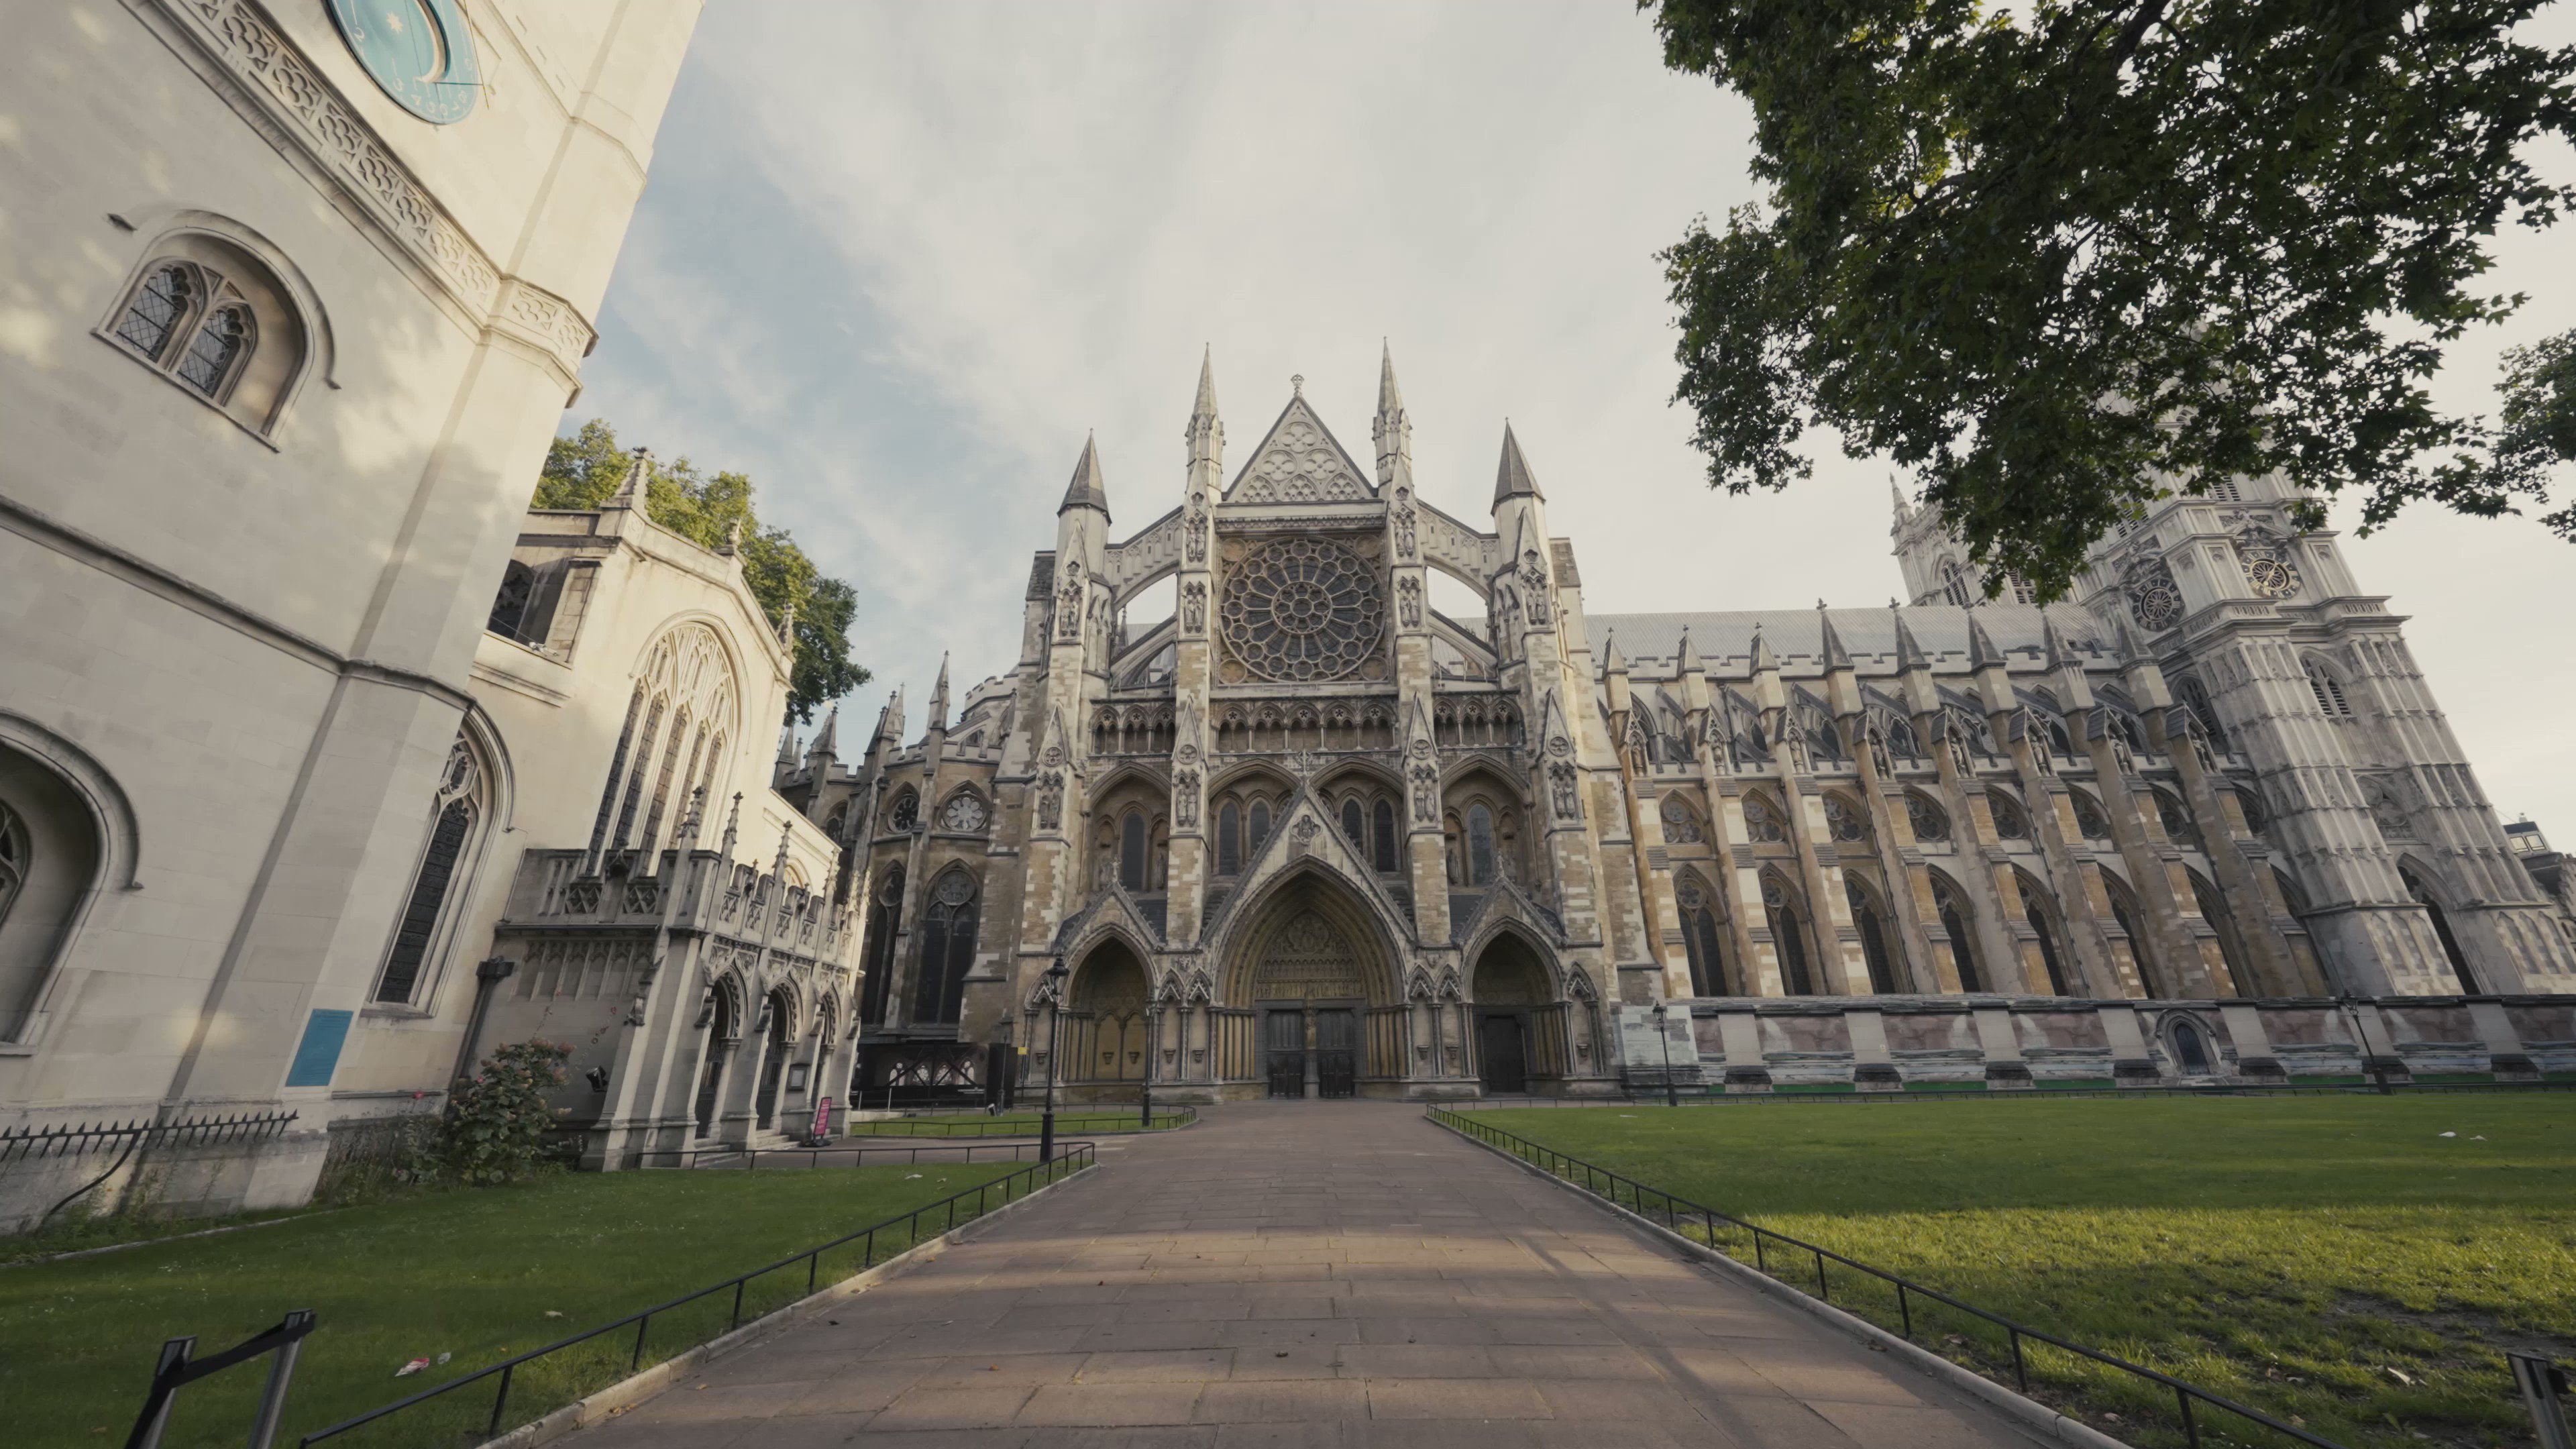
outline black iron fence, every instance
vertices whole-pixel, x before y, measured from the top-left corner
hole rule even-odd
[[[1445,1108],[1431,1108],[1427,1114],[1433,1122],[1538,1167],[1692,1241],[1741,1260],[1730,1244],[1750,1240],[1754,1267],[1788,1287],[1833,1304],[1829,1265],[1892,1290],[1898,1331],[1909,1342],[1917,1342],[1917,1307],[1936,1305],[2003,1332],[2008,1342],[2013,1382],[2026,1395],[2030,1389],[2028,1344],[2041,1344],[2129,1376],[2160,1398],[2169,1394],[2188,1446],[2203,1449],[2202,1411],[2211,1409],[2314,1449],[2346,1449],[2341,1445],[2254,1408],[2160,1372],[2019,1322],[1903,1276],[1672,1194]],[[1813,1287],[1787,1276],[1789,1263],[1813,1262]],[[1848,1294],[1839,1306],[1856,1314],[1859,1306]]]
[[[765,1161],[772,1169],[931,1163],[944,1164],[1038,1160],[1037,1144],[1033,1141],[990,1143],[968,1141],[950,1144],[767,1148],[719,1147],[645,1150],[637,1154],[639,1166],[658,1169],[759,1170]]]
[[[294,1111],[183,1118],[167,1122],[83,1123],[34,1128],[0,1129],[0,1166],[115,1151],[116,1155],[106,1168],[51,1205],[37,1221],[39,1228],[67,1205],[107,1181],[128,1164],[151,1152],[174,1148],[264,1142],[279,1137],[298,1116]]]
[[[569,1370],[548,1375],[542,1387],[544,1406],[523,1415],[533,1418],[620,1378],[644,1369],[650,1347],[656,1363],[740,1328],[745,1318],[746,1290],[754,1283],[780,1273],[797,1297],[809,1296],[822,1285],[825,1257],[841,1253],[833,1283],[874,1266],[881,1251],[891,1256],[1095,1164],[1094,1143],[1059,1143],[1057,1157],[841,1236],[715,1284],[579,1332],[302,1436],[299,1449],[377,1426],[399,1425],[406,1416],[453,1404],[474,1405],[458,1395],[484,1384],[492,1394],[488,1413],[474,1412],[472,1422],[453,1426],[474,1433],[476,1442],[499,1435],[509,1424],[513,1391],[523,1372],[534,1379],[553,1366]],[[682,1322],[686,1341],[651,1342],[655,1320]],[[794,1288],[793,1269],[805,1268],[801,1292]],[[725,1304],[722,1313],[691,1311]],[[632,1342],[610,1337],[632,1330]]]
[[[1025,1112],[998,1119],[968,1114],[849,1121],[845,1133],[852,1137],[916,1136],[982,1137],[1038,1135],[1039,1123]],[[1078,1113],[1061,1111],[1056,1114],[1056,1131],[1089,1133],[1094,1135],[1173,1130],[1197,1121],[1195,1107],[1157,1108],[1152,1126],[1143,1126],[1138,1111],[1106,1113],[1088,1109]]]
[[[1676,1093],[1680,1106],[1804,1103],[1916,1103],[1930,1101],[2005,1101],[2072,1098],[2133,1100],[2159,1098],[2557,1093],[2576,1092],[2576,1078],[2535,1082],[2389,1083],[2383,1086],[2365,1081],[2276,1085],[2213,1082],[2161,1084],[2152,1086],[2041,1086],[1993,1089],[1978,1083],[1908,1085],[1905,1089],[1865,1091],[1833,1085],[1807,1090],[1793,1084],[1765,1092],[1731,1092],[1716,1084],[1682,1085]],[[1609,1105],[1663,1105],[1668,1099],[1659,1079],[1629,1086],[1619,1097],[1572,1098],[1539,1096],[1485,1099],[1469,1110],[1512,1108],[1576,1108]]]

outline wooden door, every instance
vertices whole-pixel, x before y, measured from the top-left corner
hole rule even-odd
[[[1264,1015],[1263,1045],[1269,1097],[1302,1099],[1305,1094],[1305,1024],[1302,1010],[1271,1010]]]
[[[1349,1008],[1328,1008],[1317,1011],[1317,1073],[1319,1098],[1355,1096],[1359,1045],[1357,1011]]]
[[[1515,1094],[1526,1093],[1528,1084],[1524,1029],[1518,1015],[1498,1013],[1482,1017],[1479,1024],[1480,1081],[1487,1093]]]

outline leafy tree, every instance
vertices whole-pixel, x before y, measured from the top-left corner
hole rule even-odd
[[[711,549],[736,547],[747,584],[774,628],[792,605],[795,615],[795,638],[789,711],[795,722],[808,722],[817,708],[869,681],[869,671],[849,659],[849,629],[855,618],[856,594],[847,582],[823,576],[784,528],[762,528],[754,511],[752,480],[739,472],[702,473],[688,458],[671,461],[653,458],[646,488],[646,511],[653,521]],[[633,454],[622,448],[610,422],[596,418],[586,421],[575,435],[553,440],[531,505],[538,508],[595,509],[616,493],[632,465]]]
[[[2473,294],[2498,225],[2547,226],[2576,194],[2543,182],[2517,152],[2530,137],[2576,134],[2576,50],[2543,51],[2510,38],[2542,0],[2032,0],[2008,18],[1969,0],[1649,0],[1670,66],[1731,85],[1751,102],[1763,203],[1732,211],[1722,232],[1697,221],[1662,257],[1679,319],[1680,386],[1714,486],[1782,488],[1811,470],[1794,445],[1816,423],[1838,429],[1851,456],[1883,451],[1910,468],[1978,558],[2056,594],[2068,584],[2090,542],[2153,498],[2230,475],[2276,474],[2311,498],[2357,491],[2366,532],[2418,497],[2484,515],[2546,493],[2526,450],[2517,469],[2482,420],[2444,416],[2423,387],[2448,339],[2510,314],[2523,299]]]
[[[570,1046],[538,1039],[494,1048],[476,1075],[453,1084],[443,1122],[440,1142],[448,1167],[459,1180],[470,1185],[498,1185],[524,1176],[537,1166],[545,1133],[555,1124],[547,1094],[565,1081],[564,1065],[571,1053]]]
[[[2491,451],[2483,458],[2471,457],[2457,466],[2471,474],[2471,484],[2491,491],[2545,496],[2548,475],[2553,465],[2576,460],[2576,329],[2533,345],[2506,351],[2501,422]],[[2576,503],[2544,517],[2543,521],[2562,535],[2576,537]]]

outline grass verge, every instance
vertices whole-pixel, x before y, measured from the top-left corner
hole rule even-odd
[[[2511,1346],[2576,1357],[2576,1102],[2562,1097],[2353,1098],[2055,1101],[1762,1111],[1635,1109],[1476,1112],[1475,1119],[2204,1387],[2357,1447],[2520,1444],[2530,1433],[2500,1351]],[[2181,1444],[2172,1402],[2119,1374],[2041,1347],[2029,1359],[2035,1394],[2139,1445]],[[1914,1338],[2009,1384],[2012,1362],[2003,1336],[1917,1300]],[[1833,1280],[1833,1302],[1892,1327],[1898,1322],[1893,1292],[1848,1273]],[[1776,1275],[1813,1293],[1813,1259],[1773,1260]],[[2261,1430],[2214,1437],[2204,1418],[2204,1443],[2287,1443]],[[1719,1245],[1752,1262],[1749,1237]]]
[[[201,1355],[227,1348],[301,1307],[319,1315],[299,1365],[280,1443],[473,1369],[767,1263],[788,1253],[1006,1175],[1007,1164],[897,1166],[770,1174],[671,1172],[555,1175],[510,1188],[436,1190],[405,1201],[352,1208],[248,1232],[160,1243],[96,1257],[0,1269],[0,1394],[14,1443],[121,1443],[139,1408],[162,1339],[195,1333]],[[527,1367],[515,1376],[506,1425],[525,1422],[626,1375],[634,1337],[624,1333]],[[164,1442],[170,1447],[240,1443],[266,1372],[264,1360],[185,1389]],[[336,1442],[356,1446],[452,1446],[478,1441],[493,1395],[480,1385]],[[648,1365],[724,1331],[733,1308],[729,1292],[655,1320],[642,1362]],[[747,1286],[745,1321],[805,1294],[802,1264]],[[827,1256],[816,1281],[832,1283],[859,1269],[857,1246]],[[900,1229],[876,1243],[879,1260],[910,1245]],[[412,1377],[394,1377],[410,1358],[448,1359]]]

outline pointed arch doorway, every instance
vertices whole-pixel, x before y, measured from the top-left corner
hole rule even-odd
[[[1401,1006],[1395,998],[1392,969],[1366,908],[1338,883],[1311,874],[1289,883],[1267,904],[1237,950],[1228,979],[1227,1000],[1240,1004],[1247,1049],[1229,1070],[1258,1083],[1261,1096],[1292,1099],[1358,1096],[1364,1082],[1401,1076]]]

